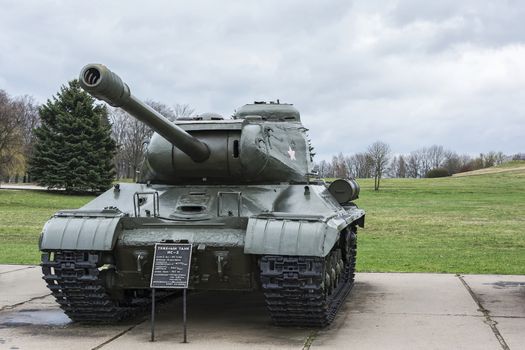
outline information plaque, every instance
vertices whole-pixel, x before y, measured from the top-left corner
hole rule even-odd
[[[157,243],[155,246],[155,250],[152,271],[150,286],[152,288],[164,289],[173,288],[183,289],[188,288],[188,284],[190,271],[192,244],[186,243]]]

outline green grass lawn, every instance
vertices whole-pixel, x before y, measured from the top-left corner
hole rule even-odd
[[[384,179],[380,191],[373,192],[373,180],[361,180],[362,191],[361,198],[355,202],[367,211],[366,228],[359,232],[358,271],[384,271],[477,273],[525,274],[525,171],[518,172],[436,179]]]
[[[40,255],[38,249],[38,241],[40,233],[45,222],[57,211],[61,209],[77,208],[83,205],[93,198],[93,196],[67,196],[62,194],[42,191],[16,190],[0,190],[0,264],[35,264],[40,262]]]
[[[355,202],[367,211],[366,228],[359,231],[358,271],[379,271],[480,273],[525,274],[525,171],[450,178],[430,179],[386,179],[382,181],[381,191],[373,192],[373,179],[359,180],[362,188],[361,197]],[[40,262],[37,247],[38,237],[44,223],[57,209],[78,208],[94,197],[87,196],[72,196],[34,191],[0,190],[0,263],[16,263],[34,264]]]

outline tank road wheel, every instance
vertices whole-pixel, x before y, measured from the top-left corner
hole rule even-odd
[[[325,258],[315,257],[281,256],[270,255],[262,256],[260,261],[261,271],[261,282],[267,306],[274,324],[284,326],[323,327],[330,323],[334,318],[338,310],[353,285],[348,277],[349,267],[342,255],[341,248],[335,247]]]
[[[329,255],[328,261],[326,266],[325,281],[326,288],[325,289],[325,294],[328,295],[332,294],[333,290],[336,289],[341,279],[341,270],[338,265],[341,258],[341,253],[340,249],[336,249],[333,253]]]
[[[147,305],[149,298],[140,298],[136,294],[123,291],[119,294],[118,301],[115,295],[110,295],[105,287],[105,272],[100,270],[102,264],[99,259],[101,255],[97,252],[71,251],[43,252],[41,265],[44,276],[43,277],[56,300],[59,305],[72,320],[84,323],[106,323],[115,322],[128,317],[141,310]]]
[[[343,259],[345,272],[343,274],[344,279],[353,283],[355,276],[356,259],[357,249],[357,231],[356,227],[349,227],[341,243],[343,254]]]

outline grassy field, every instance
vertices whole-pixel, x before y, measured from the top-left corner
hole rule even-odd
[[[519,161],[510,161],[497,166],[472,171],[454,174],[453,177],[458,177],[478,175],[492,174],[506,172],[517,172],[517,173],[525,171],[525,161]]]
[[[367,211],[366,229],[360,231],[359,238],[358,271],[413,271],[471,273],[525,274],[525,168],[521,171],[436,179],[385,179],[379,192],[373,192],[373,180],[361,180],[362,194],[357,203]]]
[[[471,176],[435,179],[383,179],[381,190],[377,192],[373,191],[373,180],[359,180],[362,190],[358,205],[367,211],[366,228],[359,231],[358,271],[378,271],[480,273],[525,274],[525,169],[518,171],[482,174]],[[38,236],[45,221],[58,209],[79,207],[92,198],[88,196],[66,196],[41,192],[0,190],[0,263],[38,263],[39,257],[37,246]]]
[[[39,263],[40,257],[38,249],[38,239],[44,223],[57,211],[61,209],[76,208],[80,207],[93,198],[92,196],[70,196],[42,191],[14,190],[0,190],[0,264],[34,264]]]

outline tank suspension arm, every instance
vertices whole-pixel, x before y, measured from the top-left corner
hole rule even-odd
[[[116,74],[111,71],[105,66],[101,64],[88,64],[81,71],[79,79],[81,87],[95,98],[102,100],[108,103],[112,106],[121,108],[150,127],[159,134],[190,157],[194,162],[202,162],[209,158],[210,151],[207,145],[191,135],[131,94],[128,85]]]

